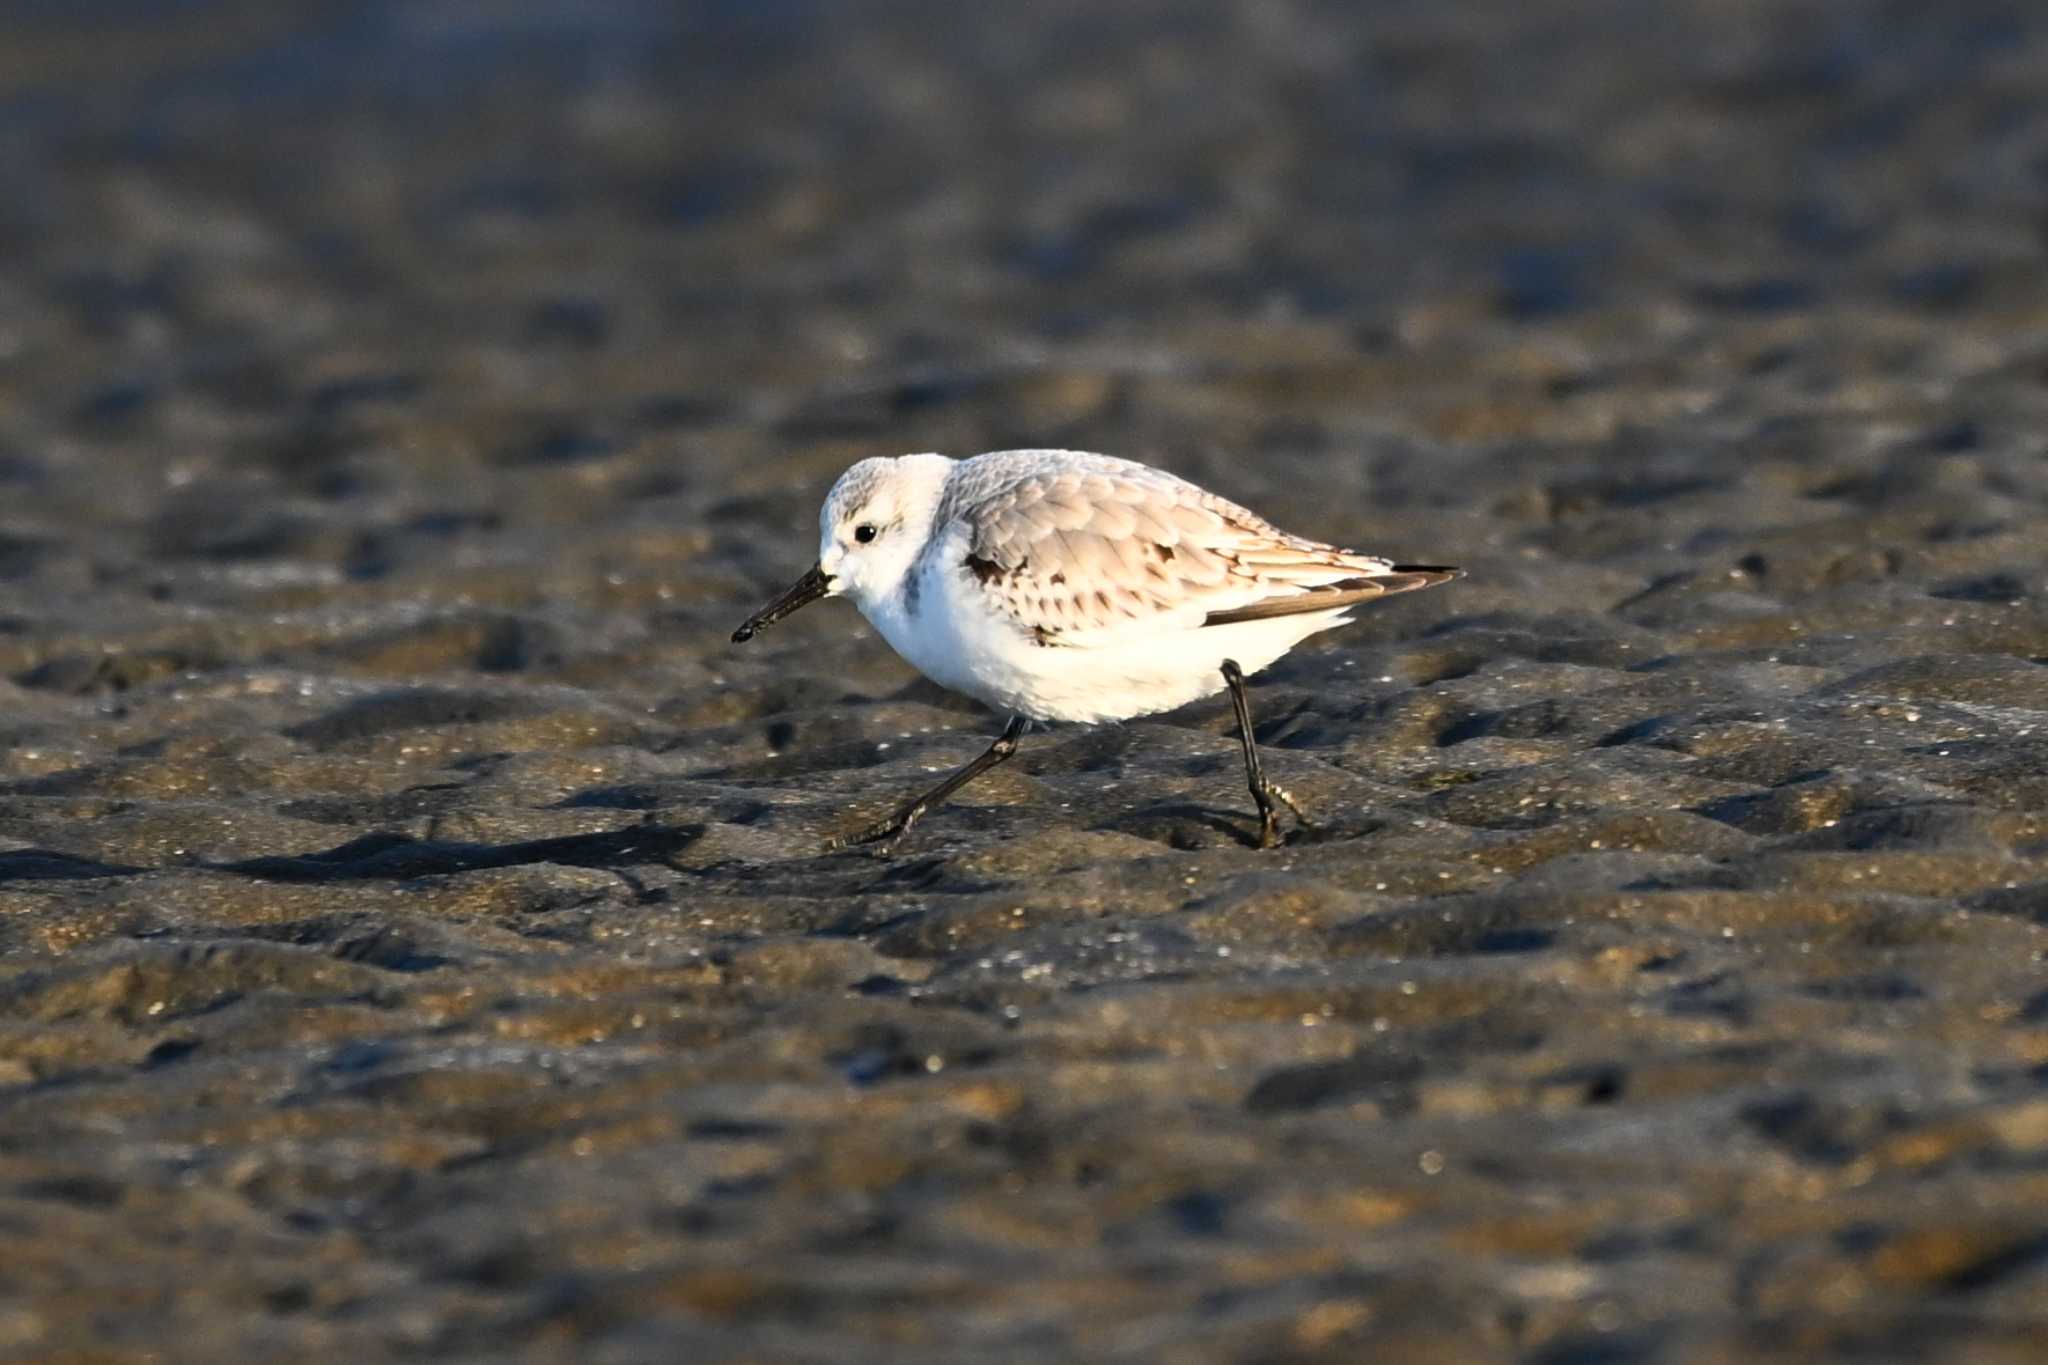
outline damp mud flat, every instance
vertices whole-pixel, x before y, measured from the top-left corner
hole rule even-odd
[[[1650,30],[1631,4],[1097,7],[1076,0],[992,28],[937,5],[419,8],[104,5],[10,16],[0,86],[0,901],[0,1358],[29,1361],[316,1360],[2039,1361],[2048,1335],[2048,273],[2041,270],[2048,36],[2021,7],[1676,4]],[[1252,680],[1266,769],[1318,822],[1261,854],[1226,700],[1102,729],[1052,728],[920,825],[891,860],[819,850],[984,749],[1001,721],[918,680],[844,604],[823,604],[739,649],[731,629],[813,558],[817,500],[857,457],[1026,445],[1093,447],[1176,470],[1302,533],[1471,575],[1372,610]]]

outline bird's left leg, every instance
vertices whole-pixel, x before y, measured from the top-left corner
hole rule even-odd
[[[944,802],[955,792],[982,773],[1011,757],[1017,751],[1017,742],[1029,722],[1023,715],[1013,716],[989,749],[934,788],[907,804],[890,817],[869,826],[851,835],[827,840],[826,851],[833,852],[853,845],[880,842],[885,857],[892,851],[895,844],[929,809]]]
[[[1265,778],[1255,739],[1243,672],[1235,660],[1225,659],[1220,666],[1229,690],[1239,729],[1245,760],[1248,786],[1259,811],[1261,823],[1260,848],[1271,848],[1279,842],[1277,815],[1273,804],[1276,799],[1290,810],[1303,826],[1312,824],[1288,792]]]

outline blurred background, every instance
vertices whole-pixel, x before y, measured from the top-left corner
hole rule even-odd
[[[6,0],[0,14],[0,1355],[23,1360],[919,1360],[1710,1362],[2048,1359],[2042,1178],[2048,1145],[2048,459],[2048,11],[2036,0],[875,0]],[[1326,822],[1266,859],[1253,855],[1228,706],[1045,736],[923,825],[897,862],[815,856],[821,840],[983,750],[993,719],[916,678],[840,603],[737,650],[730,629],[811,561],[822,492],[863,455],[1071,444],[1166,465],[1305,533],[1472,576],[1372,611],[1262,673],[1252,692],[1268,769]]]
[[[699,2],[14,3],[0,66],[0,430],[6,479],[38,500],[85,498],[108,529],[149,527],[135,553],[320,562],[373,578],[420,554],[442,564],[467,508],[530,523],[608,515],[712,481],[731,499],[801,488],[787,515],[858,454],[1080,443],[1217,479],[1228,462],[1332,481],[1345,498],[1420,452],[1442,476],[1475,454],[1554,464],[1531,487],[1598,469],[1637,481],[1686,477],[1684,444],[1716,441],[1770,404],[1790,421],[1879,406],[1910,425],[1915,394],[1873,390],[1933,347],[2026,368],[2043,313],[2044,63],[2030,6],[1982,0],[1939,7],[1883,0],[1558,0],[1554,3],[1049,3],[1006,14],[942,3]],[[1428,500],[1431,480],[1399,474],[1380,497]],[[686,497],[661,516],[705,521],[720,499]]]

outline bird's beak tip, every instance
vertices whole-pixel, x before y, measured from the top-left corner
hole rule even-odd
[[[822,569],[821,565],[814,564],[794,585],[744,622],[732,633],[731,640],[735,643],[744,643],[752,639],[759,631],[772,625],[809,603],[829,594],[832,580]]]

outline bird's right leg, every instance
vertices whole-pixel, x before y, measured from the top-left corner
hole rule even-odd
[[[1240,733],[1246,766],[1247,784],[1257,806],[1261,821],[1260,844],[1261,849],[1274,847],[1279,841],[1277,814],[1274,808],[1275,799],[1286,806],[1304,827],[1312,824],[1289,793],[1265,778],[1255,738],[1242,669],[1234,660],[1225,659],[1220,666],[1230,693]]]
[[[884,857],[893,851],[893,847],[928,810],[942,803],[976,777],[1011,757],[1017,750],[1018,740],[1029,722],[1024,716],[1013,716],[990,748],[937,786],[904,806],[893,815],[851,835],[829,839],[825,845],[828,853],[855,845],[880,842]]]

